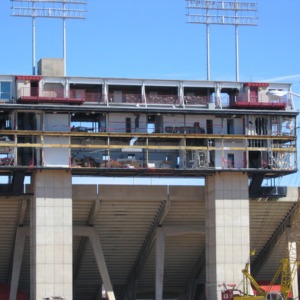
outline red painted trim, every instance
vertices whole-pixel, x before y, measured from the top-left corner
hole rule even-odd
[[[267,87],[270,85],[267,83],[260,83],[250,82],[246,82],[248,83],[244,83],[244,87],[248,87],[246,86],[253,87]]]
[[[42,76],[33,76],[35,75],[28,76],[24,75],[26,76],[16,76],[16,80],[25,80],[36,81],[40,81],[42,78]]]
[[[256,102],[237,102],[239,103],[235,103],[230,107],[235,108],[251,108],[251,109],[255,108],[260,109],[285,109],[286,105],[285,103],[274,103]]]
[[[33,96],[22,96],[18,99],[18,103],[29,104],[47,103],[56,104],[83,104],[85,101],[85,99],[71,98],[57,98]]]

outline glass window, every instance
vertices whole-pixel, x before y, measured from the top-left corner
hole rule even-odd
[[[0,82],[0,99],[9,100],[11,97],[11,82]]]

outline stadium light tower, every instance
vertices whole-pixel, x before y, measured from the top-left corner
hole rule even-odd
[[[238,40],[238,26],[256,26],[258,18],[256,17],[257,7],[257,3],[253,2],[244,2],[236,0],[226,1],[193,0],[186,0],[188,12],[187,15],[187,22],[197,24],[206,24],[206,35],[207,57],[207,80],[210,80],[210,24],[221,25],[231,25],[235,26],[235,41],[236,63],[236,81],[239,81],[239,63]]]
[[[12,4],[12,16],[25,17],[32,17],[32,51],[33,75],[37,74],[36,73],[36,37],[35,33],[36,29],[35,20],[37,18],[58,18],[63,20],[63,47],[64,71],[66,76],[66,19],[85,19],[87,10],[86,11],[87,0],[11,0]]]

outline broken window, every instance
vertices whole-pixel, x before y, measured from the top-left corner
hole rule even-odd
[[[255,122],[255,126],[256,134],[259,135],[267,135],[268,133],[268,122],[267,118],[259,117],[260,118],[256,118]]]

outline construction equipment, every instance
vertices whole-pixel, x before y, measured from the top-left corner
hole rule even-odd
[[[273,278],[267,290],[262,289],[260,285],[256,281],[250,273],[249,268],[249,263],[247,263],[245,269],[241,270],[244,276],[243,284],[244,290],[243,292],[235,289],[234,287],[228,289],[224,283],[225,289],[222,293],[222,300],[288,300],[289,294],[291,290],[294,277],[298,268],[300,264],[300,261],[296,261],[292,266],[288,258],[283,258],[280,265]],[[270,291],[278,279],[281,273],[280,292],[276,292]],[[249,295],[249,291],[250,287],[249,284],[249,280],[253,287],[256,291],[256,295]]]

